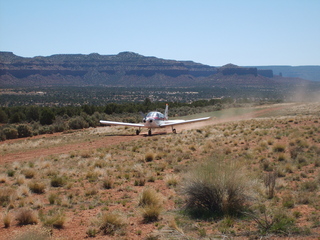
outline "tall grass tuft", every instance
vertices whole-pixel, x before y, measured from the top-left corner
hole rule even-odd
[[[142,207],[142,211],[143,221],[146,223],[153,222],[158,220],[161,212],[162,210],[162,201],[161,197],[155,190],[150,188],[147,188],[142,191],[138,205]]]

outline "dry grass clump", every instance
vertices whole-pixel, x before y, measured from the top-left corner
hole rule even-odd
[[[146,162],[150,162],[154,160],[155,156],[156,155],[152,152],[149,152],[145,154],[145,160]]]
[[[8,212],[3,215],[3,220],[4,226],[5,228],[9,228],[11,224],[12,220],[12,215]]]
[[[0,177],[0,183],[4,183],[8,182],[8,178],[7,175],[3,174],[1,174]]]
[[[114,185],[114,181],[113,178],[112,178],[108,176],[107,178],[107,176],[105,177],[104,178],[102,182],[102,185],[104,189],[112,189]]]
[[[173,174],[168,174],[170,175],[166,175],[164,179],[166,183],[167,186],[173,186],[173,187],[177,186],[177,185],[179,181],[179,177],[177,175]]]
[[[37,180],[32,180],[34,181],[31,181],[28,185],[30,189],[33,193],[41,194],[44,193],[46,188],[46,184],[43,182],[41,182]]]
[[[49,226],[54,228],[61,229],[63,228],[66,222],[66,217],[64,213],[62,211],[58,210],[59,211],[51,212],[49,216],[45,217],[43,222],[45,226]]]
[[[23,208],[19,210],[16,216],[16,220],[18,221],[18,225],[22,225],[37,224],[38,222],[38,216],[36,212],[30,209],[24,208]]]
[[[142,192],[140,196],[139,202],[139,206],[153,205],[157,205],[161,204],[161,198],[160,196],[154,189],[150,188],[145,188]]]
[[[9,187],[1,187],[0,190],[0,205],[3,206],[7,206],[10,202],[15,200],[17,196],[17,194],[16,190]]]
[[[139,206],[143,207],[142,208],[142,212],[143,220],[146,223],[150,222],[157,221],[162,210],[162,199],[160,195],[153,189],[149,188],[145,188],[141,194],[139,201]]]
[[[244,169],[230,160],[225,160],[221,157],[214,157],[190,172],[186,177],[182,190],[183,193],[186,197],[186,208],[189,213],[199,215],[216,215],[238,215],[244,208],[246,203],[247,197],[249,179],[246,178],[244,174]]]
[[[283,144],[278,143],[273,146],[273,151],[276,152],[285,152],[286,146]]]
[[[126,224],[126,223],[125,219],[118,213],[107,212],[100,215],[98,219],[98,224],[100,231],[102,231],[103,234],[108,235],[114,235],[117,233],[121,232],[121,229],[122,231]]]
[[[29,179],[33,178],[36,174],[36,170],[31,168],[25,168],[27,169],[23,169],[21,172],[25,177],[25,178]]]
[[[61,176],[54,176],[51,180],[51,186],[54,187],[63,187],[66,183],[66,178],[65,178]]]

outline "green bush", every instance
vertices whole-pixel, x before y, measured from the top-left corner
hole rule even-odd
[[[14,139],[18,138],[18,130],[16,128],[12,127],[5,127],[3,130],[4,135],[5,133],[6,139]]]
[[[68,126],[62,118],[63,117],[57,117],[52,126],[53,127],[53,131],[56,132],[62,132],[68,129]]]
[[[245,176],[242,168],[229,160],[225,160],[220,157],[213,157],[213,158],[191,171],[189,175],[187,176],[182,188],[183,192],[186,197],[186,210],[192,214],[197,214],[197,217],[224,215],[237,215],[244,209],[247,198],[248,180]]]
[[[85,120],[83,117],[79,116],[75,117],[71,119],[70,118],[69,124],[69,128],[72,129],[79,129],[88,128],[89,126],[89,125]]]
[[[0,141],[5,141],[6,140],[6,136],[2,129],[0,129]]]
[[[19,138],[28,137],[32,136],[32,131],[31,127],[25,124],[21,124],[23,125],[19,125],[17,129]]]

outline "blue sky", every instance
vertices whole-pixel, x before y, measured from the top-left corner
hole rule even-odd
[[[0,51],[10,51],[22,57],[47,56],[54,54],[88,54],[93,52],[106,55],[118,53],[124,51],[131,51],[147,56],[154,56],[165,59],[184,60],[189,60],[213,66],[220,66],[230,63],[242,66],[255,65],[320,65],[320,0],[200,0],[0,0]]]

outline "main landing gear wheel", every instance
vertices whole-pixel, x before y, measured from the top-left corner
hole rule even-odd
[[[140,134],[140,130],[136,130],[136,135],[139,135]]]
[[[152,132],[150,128],[148,131],[148,136],[151,136],[152,134]]]
[[[172,129],[172,132],[176,134],[176,129]]]

